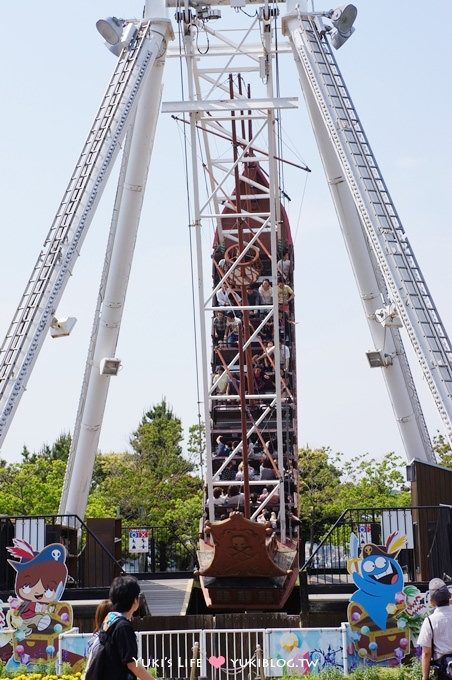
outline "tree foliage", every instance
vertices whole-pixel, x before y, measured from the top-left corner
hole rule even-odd
[[[24,461],[27,462],[34,463],[41,459],[50,460],[58,460],[66,462],[68,458],[72,439],[70,433],[62,433],[51,447],[46,442],[39,452],[30,453],[25,445],[21,454]]]
[[[403,471],[405,467],[405,463],[403,459],[393,452],[388,452],[380,462],[374,458],[370,458],[365,454],[357,456],[341,463],[338,454],[336,458],[336,463],[341,466],[341,481],[335,501],[337,509],[342,512],[345,508],[398,507],[404,507],[410,504],[411,494],[406,486]]]
[[[86,511],[86,517],[103,517],[120,515],[126,522],[135,523],[161,525],[168,523],[181,528],[192,535],[201,512],[201,480],[192,474],[196,466],[182,454],[183,431],[181,422],[164,399],[146,412],[131,439],[132,453],[97,454],[91,490]],[[38,452],[30,452],[25,446],[22,452],[23,462],[12,464],[0,461],[0,505],[4,514],[17,515],[57,514],[71,441],[70,434],[61,434],[53,445],[44,444]]]
[[[182,424],[164,398],[145,412],[130,440],[131,452],[97,454],[86,517],[120,516],[129,525],[165,526],[187,543],[196,544],[202,499],[202,470],[205,448],[205,431],[203,423],[190,427],[188,442],[184,449]],[[299,512],[301,539],[312,544],[317,541],[346,508],[407,506],[410,502],[410,495],[404,484],[404,462],[391,451],[380,462],[366,455],[357,456],[349,460],[325,447],[313,449],[306,447],[299,450],[300,503]],[[2,512],[13,515],[57,514],[71,440],[70,434],[61,434],[53,445],[44,444],[40,451],[32,453],[24,446],[21,463],[12,464],[0,460],[0,505]],[[439,434],[434,444],[443,464],[452,464],[450,446]]]
[[[452,468],[452,450],[449,442],[444,435],[437,432],[433,439],[433,449],[437,455],[438,459],[438,464],[448,468]]]
[[[206,442],[205,429],[205,423],[200,423],[190,426],[189,431],[189,435],[187,447],[187,451],[188,457],[193,466],[194,471],[197,471],[200,476],[204,478],[205,468]]]
[[[388,453],[380,462],[364,454],[345,461],[340,453],[333,454],[329,448],[312,449],[304,448],[299,451],[300,500],[299,516],[301,521],[301,539],[312,544],[320,539],[326,529],[348,508],[405,507],[411,503],[411,495],[405,484],[402,472],[405,465],[401,457],[392,452]]]
[[[300,498],[299,517],[301,522],[300,531],[302,540],[308,540],[312,545],[319,535],[323,533],[324,526],[334,511],[333,506],[334,501],[340,481],[341,472],[330,459],[331,453],[330,449],[325,447],[316,449],[304,448],[299,450],[299,492]]]
[[[15,463],[0,468],[0,505],[3,514],[14,515],[24,515],[57,514],[59,503],[66,465],[64,461],[58,460],[50,460],[46,458],[39,458],[32,462]]]
[[[138,428],[131,438],[132,453],[98,455],[98,491],[110,504],[112,508],[118,508],[121,516],[128,521],[151,525],[162,525],[170,521],[185,527],[198,521],[201,510],[200,492],[201,482],[199,478],[193,475],[194,465],[184,456],[182,447],[183,433],[181,422],[163,398],[161,403],[153,407],[144,415]],[[195,505],[196,513],[192,512]]]

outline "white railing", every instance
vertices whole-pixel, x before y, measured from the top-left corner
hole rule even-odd
[[[253,629],[249,630],[227,629],[197,630],[143,631],[137,632],[138,646],[138,658],[154,676],[160,679],[202,678],[206,680],[248,680],[273,676],[299,675],[308,672],[314,674],[328,667],[336,668],[346,675],[348,671],[347,647],[351,641],[349,624],[343,623],[340,627],[334,628]],[[86,645],[90,636],[86,634],[60,634],[58,662],[68,661],[79,671],[86,657]]]

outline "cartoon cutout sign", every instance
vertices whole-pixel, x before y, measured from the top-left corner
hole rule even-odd
[[[389,536],[385,546],[379,546],[369,542],[363,545],[360,554],[357,537],[352,534],[350,545],[350,558],[347,562],[347,569],[358,589],[351,596],[347,614],[355,648],[360,658],[375,662],[393,659],[397,664],[410,650],[410,631],[400,626],[400,614],[406,609],[406,599],[403,590],[404,583],[402,570],[396,559],[407,538],[395,532]]]
[[[7,626],[15,631],[12,642],[13,654],[6,665],[10,669],[18,665],[28,665],[39,660],[52,661],[56,659],[58,648],[58,635],[72,627],[72,608],[68,603],[60,602],[67,581],[66,550],[63,545],[56,543],[48,545],[39,553],[35,553],[31,545],[22,539],[13,538],[14,546],[8,549],[12,556],[20,561],[7,560],[16,572],[15,590],[17,597],[9,600],[10,609],[7,614]]]

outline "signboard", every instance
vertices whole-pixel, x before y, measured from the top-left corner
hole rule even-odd
[[[371,542],[371,523],[363,523],[358,525],[358,532],[359,548]]]
[[[149,549],[149,540],[148,529],[129,529],[129,552],[134,553],[148,553]]]

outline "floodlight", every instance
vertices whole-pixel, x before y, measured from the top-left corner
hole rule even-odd
[[[99,32],[106,42],[111,45],[116,45],[120,40],[122,36],[123,28],[125,23],[123,19],[119,19],[115,17],[109,17],[106,19],[101,19],[96,22],[96,27]]]
[[[350,4],[348,5],[343,5],[339,7],[334,10],[331,16],[331,20],[332,24],[336,27],[339,32],[345,35],[351,31],[352,27],[357,15],[357,9],[354,5]]]
[[[380,350],[372,350],[366,352],[367,359],[371,368],[382,367],[386,367],[392,365],[393,359],[392,355],[385,354]]]
[[[342,5],[334,10],[329,17],[331,19],[332,23],[335,28],[331,31],[330,36],[331,42],[334,48],[338,49],[345,43],[355,30],[353,24],[357,15],[357,9],[354,5],[351,4],[347,5]]]
[[[69,335],[77,320],[75,317],[68,317],[59,319],[55,317],[52,320],[50,327],[50,334],[52,338],[62,337],[69,336]]]
[[[101,359],[100,364],[99,370],[101,375],[111,376],[115,376],[118,374],[121,364],[121,360],[113,357],[108,357],[110,358],[105,358]]]

